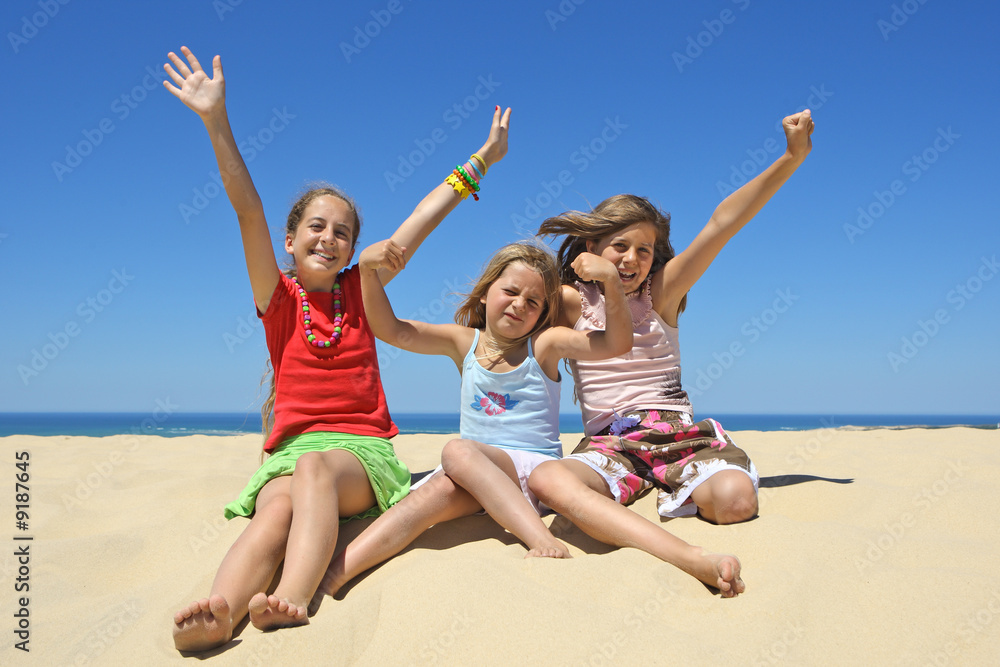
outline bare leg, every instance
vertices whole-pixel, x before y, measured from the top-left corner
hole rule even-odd
[[[545,503],[568,518],[590,536],[604,543],[622,547],[626,546],[641,549],[679,568],[703,582],[720,590],[723,597],[733,597],[746,590],[740,575],[740,562],[735,556],[708,553],[701,548],[687,543],[615,501],[602,478],[588,466],[578,461],[567,459],[543,463],[534,470],[529,480],[532,491]]]
[[[249,600],[257,592],[267,587],[283,557],[292,517],[290,490],[291,477],[274,478],[262,488],[256,501],[255,514],[244,531],[232,546],[220,565],[212,587],[210,597],[192,603],[175,614],[173,634],[176,648],[183,651],[203,651],[227,643],[232,637],[233,628],[246,616]]]
[[[443,473],[438,473],[379,517],[332,560],[317,593],[333,595],[345,584],[359,574],[397,554],[431,526],[449,520],[473,514],[482,508],[475,499]]]
[[[513,461],[502,449],[471,440],[458,439],[447,442],[442,452],[442,466],[447,474],[470,493],[497,522],[527,545],[529,549],[527,557],[542,557],[571,558],[568,548],[560,541],[554,537],[522,493]]]
[[[728,524],[746,521],[756,516],[758,509],[757,495],[751,480],[746,474],[736,470],[723,470],[713,475],[694,490],[691,495],[692,500],[698,507],[699,513],[704,519],[719,524]]]
[[[282,576],[273,594],[269,596],[262,592],[254,596],[249,603],[250,618],[254,626],[263,630],[308,624],[307,608],[322,578],[336,546],[340,517],[357,514],[373,506],[376,501],[365,470],[357,457],[344,449],[323,452],[309,452],[299,457],[291,481],[292,522],[289,530]]]

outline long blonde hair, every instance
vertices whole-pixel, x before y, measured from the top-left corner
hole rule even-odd
[[[456,310],[454,321],[460,325],[483,330],[486,324],[486,306],[482,301],[491,286],[511,264],[521,263],[538,273],[542,278],[545,297],[541,313],[534,327],[528,333],[508,345],[508,350],[518,346],[542,329],[554,325],[560,312],[560,290],[559,273],[552,253],[539,244],[530,242],[520,242],[507,245],[498,250],[488,262],[471,290]]]
[[[604,200],[589,212],[569,211],[547,219],[540,226],[538,232],[540,236],[566,236],[558,252],[560,278],[563,284],[571,284],[581,279],[572,268],[573,262],[579,254],[586,251],[588,240],[597,242],[634,224],[645,222],[651,223],[656,231],[653,262],[649,274],[654,274],[676,255],[669,239],[670,227],[670,214],[661,210],[644,197],[628,194],[619,194]],[[682,312],[686,305],[686,294],[681,301],[678,313]]]
[[[354,225],[352,243],[352,250],[356,245],[361,229],[362,220],[360,212],[353,199],[337,187],[327,183],[319,182],[312,184],[298,196],[292,206],[287,218],[285,230],[286,235],[294,236],[306,208],[316,199],[323,196],[332,196],[345,202],[352,214]],[[276,397],[276,381],[270,359],[269,358],[261,381],[261,386],[269,382],[269,395],[261,407],[263,446],[267,441],[274,426],[274,405]],[[290,278],[296,275],[294,263],[282,270]],[[267,457],[262,448],[261,462]]]

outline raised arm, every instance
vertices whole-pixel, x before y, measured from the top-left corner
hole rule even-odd
[[[689,246],[663,267],[654,279],[653,289],[654,307],[668,324],[675,325],[680,301],[707,269],[727,242],[748,222],[753,218],[804,161],[811,149],[811,134],[815,126],[809,109],[782,119],[782,124],[787,140],[787,151],[760,174],[733,193],[720,203],[706,225]]]
[[[543,369],[555,368],[561,358],[584,360],[600,360],[622,355],[629,351],[633,344],[633,328],[631,314],[617,269],[613,263],[597,255],[585,252],[577,256],[572,265],[577,274],[585,281],[599,281],[602,285],[605,298],[605,330],[584,332],[564,326],[553,327],[541,333],[536,344],[536,355]]]
[[[209,135],[228,197],[237,215],[241,232],[247,268],[256,305],[261,312],[265,312],[280,276],[261,202],[232,133],[225,105],[225,85],[220,56],[216,55],[213,61],[213,77],[209,78],[192,52],[186,47],[180,47],[188,63],[172,52],[167,55],[173,65],[165,64],[164,68],[172,82],[164,80],[164,87],[202,118]]]
[[[460,202],[461,198],[449,184],[441,183],[420,202],[411,214],[400,226],[391,237],[392,241],[405,250],[405,261],[409,261],[421,244],[436,227]],[[489,137],[476,154],[484,159],[485,165],[476,165],[487,170],[502,159],[507,151],[507,139],[511,109],[507,108],[502,114],[498,105],[493,116]],[[382,268],[378,271],[383,284],[387,284],[398,272],[402,266],[397,269]]]
[[[422,322],[397,319],[378,274],[383,270],[397,274],[404,266],[404,249],[388,238],[364,249],[359,258],[362,292],[366,316],[370,327],[377,338],[393,346],[417,353],[449,356],[460,370],[466,352],[474,335],[471,329],[454,324],[431,324]]]

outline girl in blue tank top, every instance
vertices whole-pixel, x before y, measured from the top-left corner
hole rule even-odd
[[[398,553],[431,525],[486,510],[498,523],[528,545],[527,557],[570,557],[567,547],[553,536],[542,521],[537,501],[528,491],[527,479],[535,465],[562,456],[558,435],[559,360],[563,358],[602,359],[625,353],[632,344],[632,327],[618,273],[613,264],[591,253],[579,256],[576,271],[603,284],[610,310],[606,330],[585,333],[552,324],[560,299],[559,275],[551,252],[537,245],[522,242],[505,246],[492,257],[471,293],[457,310],[454,324],[435,324],[397,319],[377,275],[379,270],[401,271],[409,253],[390,239],[376,243],[362,252],[359,262],[365,307],[371,329],[379,339],[408,351],[448,356],[462,375],[461,438],[448,442],[442,452],[442,466],[411,489],[411,493],[377,520],[335,557],[319,590],[331,595],[356,575]]]

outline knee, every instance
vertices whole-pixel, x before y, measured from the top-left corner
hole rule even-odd
[[[297,484],[306,483],[310,484],[323,482],[332,478],[331,472],[324,460],[321,452],[317,452],[313,451],[304,453],[297,459],[293,473],[293,483]]]
[[[531,473],[528,480],[528,485],[531,492],[543,502],[554,509],[553,503],[557,502],[560,490],[565,490],[567,486],[564,479],[564,472],[557,461],[547,461],[538,465]]]
[[[474,459],[479,453],[478,449],[469,441],[462,439],[456,439],[448,442],[442,450],[441,463],[443,469],[447,475],[459,474],[460,475],[470,467]]]
[[[751,481],[744,476],[744,481],[728,484],[716,494],[714,500],[716,523],[721,524],[730,524],[746,521],[756,516],[758,511],[758,501],[756,492]]]

